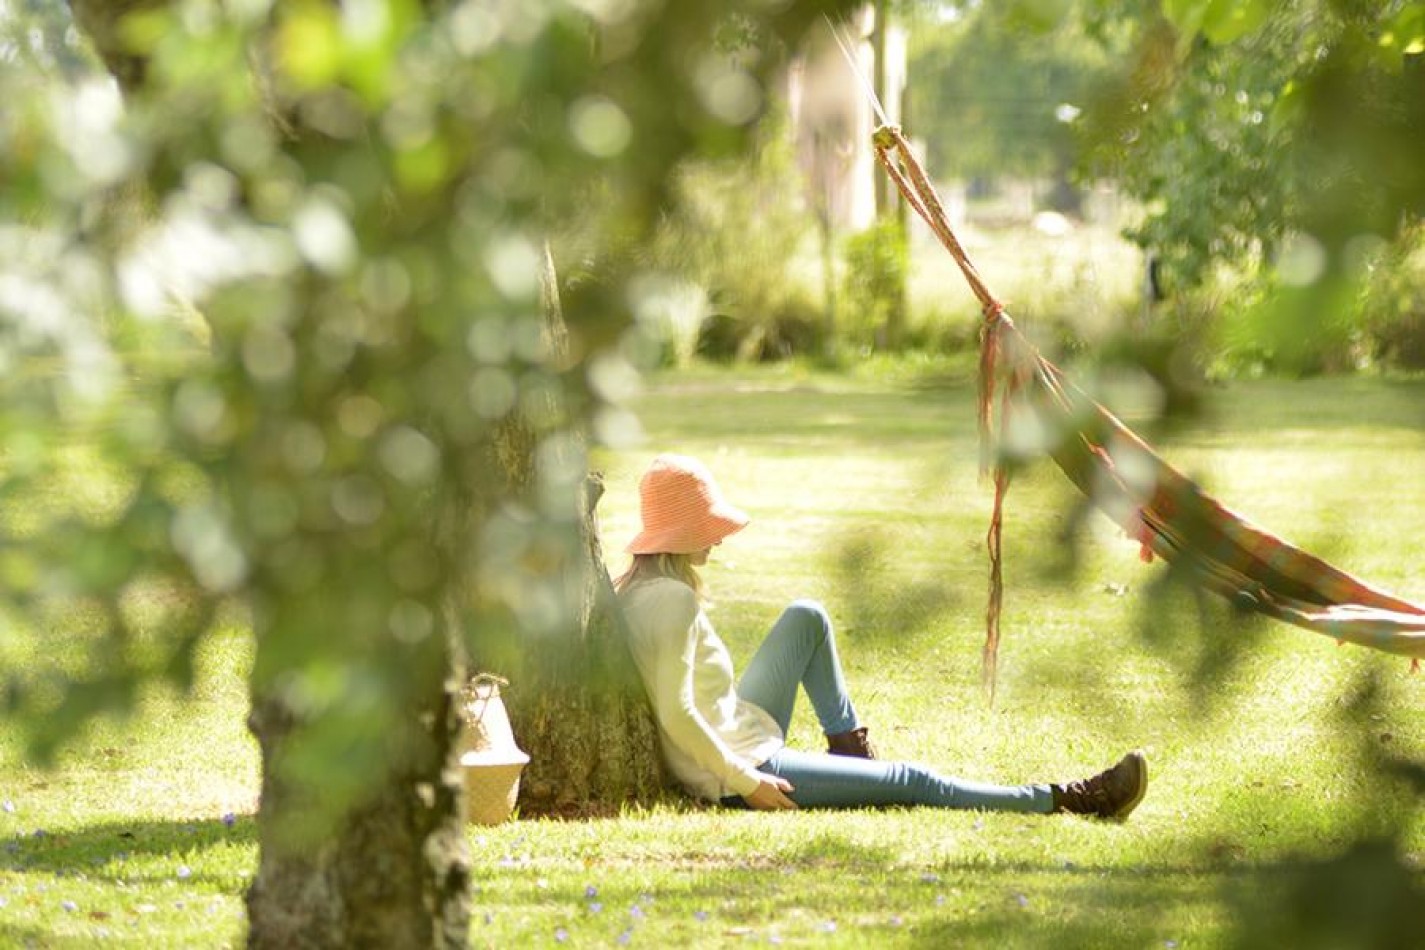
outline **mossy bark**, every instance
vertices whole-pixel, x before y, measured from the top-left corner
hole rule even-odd
[[[589,476],[582,485],[580,503],[580,545],[576,572],[578,610],[574,622],[556,642],[515,650],[506,661],[511,686],[504,694],[516,739],[532,757],[521,780],[519,806],[522,815],[576,816],[613,814],[625,805],[652,802],[666,787],[652,712],[627,645],[626,630],[604,559],[595,510],[605,488],[599,476]],[[566,357],[567,337],[552,254],[546,246],[542,279],[547,341],[557,361]],[[506,432],[505,443],[527,449],[501,452],[515,490],[528,492],[534,481],[534,439],[528,430]]]
[[[277,693],[255,696],[248,724],[263,753],[261,805],[258,815],[259,866],[247,895],[249,947],[330,950],[353,947],[394,947],[463,948],[468,945],[469,865],[461,804],[462,782],[452,743],[456,727],[454,678],[447,678],[449,688],[434,691],[425,715],[406,718],[412,730],[405,760],[395,763],[361,803],[341,816],[330,832],[313,839],[302,823],[323,812],[319,788],[287,780],[283,761],[297,719]]]
[[[523,652],[507,701],[515,734],[532,756],[520,786],[521,814],[573,816],[613,814],[625,805],[650,802],[662,793],[666,783],[657,749],[657,734],[650,708],[627,645],[625,627],[603,559],[594,511],[603,483],[592,477],[586,485],[585,516],[581,532],[586,556],[580,627],[556,649]]]

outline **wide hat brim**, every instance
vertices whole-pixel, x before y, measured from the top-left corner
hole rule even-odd
[[[717,544],[746,527],[750,520],[748,514],[725,502],[707,511],[697,522],[650,529],[646,527],[628,544],[626,550],[632,554],[690,554],[700,552]]]

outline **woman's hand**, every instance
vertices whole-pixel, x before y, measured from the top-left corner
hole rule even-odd
[[[761,782],[755,791],[743,797],[748,806],[757,810],[783,810],[794,809],[798,807],[786,794],[795,790],[790,782],[777,776],[759,772]]]

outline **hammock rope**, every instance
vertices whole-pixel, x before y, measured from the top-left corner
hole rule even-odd
[[[982,307],[978,401],[981,473],[993,475],[994,501],[986,540],[990,571],[982,677],[991,702],[994,698],[1003,596],[1002,551],[1003,509],[1011,475],[998,433],[1008,430],[1012,408],[1029,396],[1028,408],[1064,437],[1047,450],[1074,485],[1140,544],[1144,561],[1159,556],[1187,567],[1197,582],[1241,607],[1348,642],[1411,658],[1416,671],[1425,655],[1425,608],[1376,589],[1259,528],[1217,503],[1186,477],[1165,462],[1129,428],[1075,386],[1019,333],[1002,304],[991,292],[951,228],[937,194],[898,126],[884,124],[873,133],[874,154],[904,198],[951,255]]]

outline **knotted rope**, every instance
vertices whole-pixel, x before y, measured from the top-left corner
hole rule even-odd
[[[986,539],[990,568],[982,676],[990,701],[994,700],[1003,592],[1002,567],[1002,537],[1003,505],[1009,482],[1009,471],[998,453],[993,414],[999,382],[999,364],[1013,325],[1003,305],[989,289],[952,230],[939,197],[898,126],[884,124],[871,136],[877,158],[911,208],[922,218],[955,261],[982,306],[984,318],[980,334],[978,409],[981,477],[992,473],[994,489],[993,511]],[[1000,428],[1008,424],[1010,397],[1023,381],[1021,373],[1012,370],[1004,381]]]

